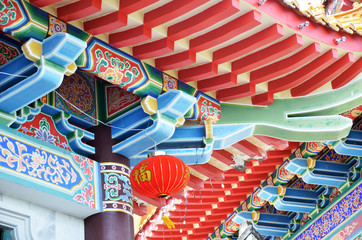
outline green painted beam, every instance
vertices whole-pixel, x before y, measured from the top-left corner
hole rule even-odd
[[[275,100],[273,104],[265,107],[244,106],[226,103],[221,104],[222,117],[216,124],[237,124],[244,123],[255,124],[255,128],[253,134],[264,135],[294,141],[320,141],[329,139],[336,140],[347,136],[352,125],[352,120],[338,115],[339,114],[362,104],[362,78],[349,84],[342,88],[328,92],[304,97]]]

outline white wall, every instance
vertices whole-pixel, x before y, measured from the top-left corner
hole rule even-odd
[[[0,224],[8,227],[15,228],[15,232],[16,240],[84,240],[84,223],[83,219],[78,218],[49,209],[39,206],[35,204],[8,196],[0,193]]]

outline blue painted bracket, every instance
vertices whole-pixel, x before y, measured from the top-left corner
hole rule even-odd
[[[178,119],[184,116],[191,107],[195,104],[196,100],[194,97],[180,91],[175,90],[171,90],[159,96],[157,100],[158,109],[156,114],[150,115],[146,114],[142,108],[138,107],[125,114],[112,123],[112,137],[122,141],[112,147],[114,153],[117,153],[125,156],[131,159],[136,156],[154,147],[170,138],[174,133]],[[125,129],[129,127],[129,131]],[[133,134],[132,130],[136,130]],[[127,126],[129,123],[131,127]],[[151,126],[145,126],[149,124]],[[122,121],[124,118],[125,122]]]
[[[176,128],[172,137],[157,145],[157,149],[179,158],[189,165],[203,164],[208,162],[214,149],[223,149],[235,143],[252,135],[254,125],[244,124],[227,124],[223,125],[213,125],[213,139],[205,139],[205,126],[200,125],[198,126],[183,126]],[[132,167],[142,160],[146,158],[148,154],[152,152],[151,149],[130,158]],[[138,125],[144,124],[146,121],[139,120]],[[134,108],[134,112],[141,111]],[[122,120],[121,124],[128,124],[123,121]],[[123,130],[114,130],[120,132]]]
[[[294,232],[298,230],[301,226],[300,227],[300,223],[303,217],[303,213],[296,212],[292,212],[289,216],[291,217],[291,221],[290,230]]]
[[[213,149],[214,142],[213,139],[205,139],[203,140],[204,144],[204,147],[196,148],[173,148],[175,149],[170,148],[164,149],[166,148],[162,148],[162,144],[158,146],[157,147],[158,150],[164,151],[169,155],[175,156],[183,161],[188,165],[195,165],[207,163],[210,160]],[[131,161],[131,168],[132,168],[140,162],[148,157],[148,153],[149,154],[155,151],[153,150],[148,150],[130,159]]]
[[[214,143],[213,148],[216,150],[223,149],[252,135],[254,125],[250,124],[225,124],[221,125],[213,125],[213,135]],[[203,143],[203,139],[205,136],[205,126],[201,125],[196,126],[183,126],[176,128],[174,135],[169,139],[165,142],[159,146],[165,149],[171,148],[194,147],[200,147]]]
[[[342,163],[330,162],[310,159],[296,158],[291,161],[286,165],[286,169],[291,172],[295,174],[299,174],[302,178],[304,182],[311,184],[323,185],[328,186],[339,187],[344,184],[347,178],[350,171],[349,168],[351,167],[346,164]]]
[[[235,222],[240,224],[245,221],[253,222],[254,227],[261,235],[276,236],[283,236],[287,232],[291,225],[290,223],[291,217],[286,215],[274,214],[264,213],[250,212],[241,212],[235,216],[232,220]]]
[[[126,157],[131,158],[136,155],[146,150],[156,146],[159,143],[166,140],[171,137],[174,131],[176,123],[176,120],[166,118],[158,111],[156,115],[152,125],[144,130],[132,136],[117,144],[113,145],[112,149],[114,153],[117,153]]]
[[[36,101],[17,111],[16,118],[13,122],[8,125],[9,126],[12,128],[16,129],[18,128],[24,123],[31,120],[37,115],[41,112],[41,109],[43,105],[44,104],[39,101]]]
[[[109,122],[112,126],[112,138],[115,139],[122,141],[142,131],[153,124],[152,120],[148,114],[144,112],[141,105],[125,113],[121,116],[114,120]]]
[[[279,210],[285,211],[302,212],[306,212],[308,213],[315,209],[319,199],[319,195],[317,192],[309,190],[289,188],[286,188],[281,185],[277,187],[273,186],[267,186],[262,189],[258,194],[259,197],[267,201],[269,201]]]
[[[336,141],[324,141],[323,143],[332,147],[338,154],[343,155],[355,156],[362,157],[362,131],[358,130],[351,130],[348,136],[344,139]]]
[[[0,75],[0,110],[10,113],[13,113],[55,89],[61,84],[65,73],[70,72],[69,66],[71,66],[85,48],[87,44],[83,41],[66,33],[58,33],[46,39],[41,43],[36,40],[32,39],[22,47],[26,52],[4,65],[0,67],[0,72],[6,72]]]

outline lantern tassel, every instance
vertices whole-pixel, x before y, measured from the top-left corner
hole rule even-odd
[[[164,215],[163,217],[162,215],[162,219],[165,224],[168,228],[169,229],[174,229],[175,227],[174,223],[172,221],[168,216]]]

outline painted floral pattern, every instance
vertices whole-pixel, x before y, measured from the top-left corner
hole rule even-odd
[[[55,145],[55,141],[56,141],[55,137],[50,133],[50,126],[46,119],[44,117],[41,121],[40,119],[39,126],[40,126],[39,128],[34,130],[35,135],[35,139],[36,138],[49,143]]]
[[[48,34],[51,35],[52,35],[59,32],[67,32],[67,27],[66,23],[50,15],[49,16],[49,25]]]
[[[102,79],[121,87],[126,89],[130,86],[133,86],[140,81],[147,79],[142,70],[142,66],[138,62],[133,60],[128,56],[127,57],[115,52],[111,51],[100,44],[96,43],[91,50],[92,59],[96,59],[96,64],[89,70]]]
[[[58,132],[54,124],[54,122],[52,118],[45,114],[41,113],[36,116],[30,121],[26,122],[19,127],[18,131],[26,134],[48,143],[55,145],[67,150],[72,151],[69,147],[68,141],[65,136]]]
[[[78,117],[86,120],[92,123],[96,123],[97,111],[95,99],[96,99],[96,89],[95,85],[96,80],[94,76],[86,73],[78,71],[70,76],[65,77],[61,85],[57,91],[62,97],[58,96],[58,94],[55,94],[55,106],[60,109],[64,111],[72,114]]]
[[[296,240],[313,239],[321,239],[338,226],[346,220],[352,215],[359,210],[362,206],[362,182],[354,189],[343,198],[335,204],[326,212],[318,219],[313,222],[308,228],[295,238]]]
[[[80,183],[81,179],[80,175],[74,167],[70,164],[70,160],[33,147],[30,145],[24,144],[9,137],[3,136],[0,135],[0,167],[2,167],[16,171],[32,177],[36,179],[68,189],[70,189]]]
[[[4,64],[13,59],[20,54],[17,49],[9,45],[4,42],[0,41],[0,66]]]
[[[140,97],[137,96],[131,93],[126,91],[119,87],[115,86],[107,86],[106,88],[107,100],[107,116],[109,117],[125,109],[134,103],[140,101]]]
[[[87,205],[92,208],[95,208],[94,192],[93,187],[91,184],[87,184],[89,185],[84,187],[84,188],[79,194],[75,195],[73,199],[82,204]]]
[[[87,177],[89,181],[92,181],[93,179],[93,170],[94,164],[92,159],[75,154],[72,153],[72,156],[74,160],[78,163],[83,170],[83,174]]]
[[[168,91],[174,89],[178,90],[178,84],[177,79],[174,78],[168,75],[163,73],[163,91]]]

